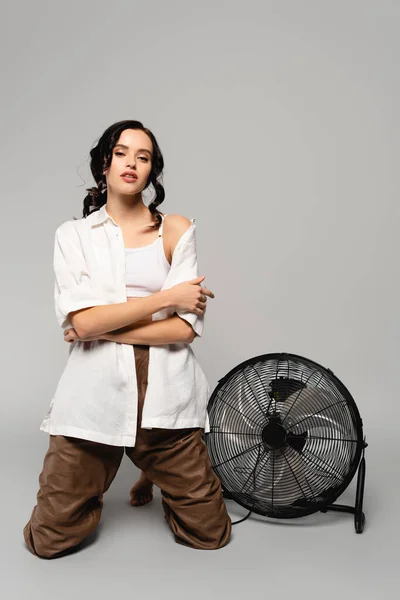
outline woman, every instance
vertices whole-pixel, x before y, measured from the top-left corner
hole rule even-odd
[[[58,322],[70,344],[68,360],[40,429],[49,434],[49,446],[40,476],[37,503],[24,530],[24,538],[29,549],[35,555],[48,558],[62,555],[78,547],[96,527],[100,519],[104,494],[115,477],[124,452],[142,472],[141,479],[131,492],[132,504],[150,500],[153,482],[160,488],[165,516],[177,542],[194,548],[213,549],[224,547],[230,539],[231,523],[223,500],[221,485],[211,466],[202,432],[210,431],[206,406],[210,392],[207,380],[191,348],[193,339],[202,333],[207,298],[215,295],[200,284],[205,276],[198,277],[194,221],[180,215],[165,215],[156,208],[164,201],[165,192],[160,180],[164,162],[159,146],[152,132],[137,121],[128,120],[113,124],[105,131],[91,152],[91,171],[97,184],[84,200],[83,217],[65,222],[56,229],[54,249],[55,309]],[[152,183],[156,196],[148,207],[143,202],[142,193]]]

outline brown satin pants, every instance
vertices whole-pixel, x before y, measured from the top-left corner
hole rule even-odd
[[[146,392],[149,357],[149,345],[135,345],[134,350],[138,388],[138,427],[135,447],[120,447],[59,435],[50,435],[49,446],[39,478],[39,490],[37,496],[37,503],[23,531],[25,541],[31,553],[44,558],[61,556],[78,547],[83,540],[94,531],[100,520],[103,503],[103,495],[109,488],[119,468],[124,452],[139,469],[143,470],[150,480],[161,489],[162,503],[166,519],[172,531],[176,542],[196,549],[216,549],[225,546],[229,541],[231,533],[231,522],[223,499],[220,481],[212,468],[201,428],[144,430],[140,427],[144,398]]]

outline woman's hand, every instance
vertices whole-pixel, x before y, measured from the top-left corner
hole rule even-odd
[[[64,341],[72,343],[70,342],[72,342],[79,339],[76,331],[72,328],[73,329],[68,329],[64,330]]]
[[[64,332],[64,341],[65,341],[70,343],[76,340],[85,342],[88,341],[92,341],[102,339],[102,335],[96,336],[91,336],[83,338],[80,338],[74,328],[69,328],[71,329],[66,329]]]
[[[203,316],[206,309],[207,295],[211,298],[216,298],[213,292],[207,288],[200,286],[200,283],[204,280],[205,276],[200,276],[193,279],[173,286],[167,290],[170,300],[171,306],[176,310],[181,309]]]

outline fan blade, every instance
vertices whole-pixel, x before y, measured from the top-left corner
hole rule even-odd
[[[276,451],[272,451],[266,469],[258,474],[256,486],[253,491],[252,496],[258,500],[268,503],[271,507],[276,506],[290,505],[296,502],[300,498],[304,499],[313,497],[313,493],[307,481],[305,464],[297,451],[287,446],[284,450]]]
[[[301,452],[303,449],[307,439],[307,431],[297,434],[290,431],[290,432],[287,433],[287,442],[291,447],[292,448],[298,452]]]
[[[271,396],[277,401],[275,402],[284,403],[287,399],[287,398],[307,386],[306,384],[296,379],[281,376],[270,381],[271,392]]]
[[[281,408],[281,419],[283,426],[295,433],[320,427],[325,429],[325,436],[329,434],[333,428],[341,431],[343,435],[348,435],[352,432],[346,425],[346,416],[342,411],[342,404],[334,394],[318,388],[307,388],[290,396]]]

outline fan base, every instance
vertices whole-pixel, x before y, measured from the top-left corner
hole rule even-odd
[[[365,479],[366,464],[365,459],[365,449],[367,445],[364,437],[364,444],[362,456],[358,469],[356,496],[355,506],[336,504],[326,505],[318,512],[325,513],[329,511],[344,512],[354,514],[354,521],[356,533],[362,533],[365,525],[365,515],[362,509],[363,507],[363,502]],[[234,496],[222,486],[223,497],[226,499],[230,499],[235,500]],[[243,521],[253,512],[250,510],[247,516],[239,521],[232,523],[235,524]]]

